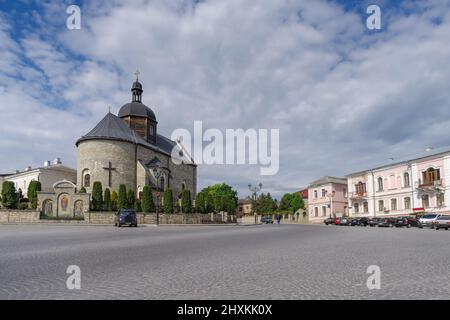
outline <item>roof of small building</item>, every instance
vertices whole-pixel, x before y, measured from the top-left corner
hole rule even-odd
[[[156,121],[156,117],[154,112],[150,108],[143,104],[144,103],[134,101],[123,105],[119,111],[118,116],[122,118],[122,117],[131,116],[146,117]]]
[[[238,200],[238,204],[250,204],[252,203],[252,199],[251,201],[250,197],[245,197],[247,198],[241,199]]]
[[[321,178],[310,183],[309,187],[319,186],[325,184],[331,183],[342,184],[347,184],[347,180],[346,178],[342,178],[329,176],[325,176]]]
[[[75,143],[77,147],[81,142],[91,140],[113,140],[129,142],[141,145],[165,154],[170,155],[173,148],[176,144],[175,142],[161,135],[157,134],[156,145],[150,144],[128,127],[126,123],[120,118],[109,112],[90,132],[83,136]]]

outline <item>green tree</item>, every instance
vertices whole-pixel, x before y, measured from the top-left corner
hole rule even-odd
[[[2,204],[5,208],[10,209],[15,209],[17,206],[17,196],[15,186],[13,182],[8,181],[4,181],[2,185],[2,191],[1,196],[2,200]]]
[[[186,189],[182,191],[181,200],[181,208],[183,213],[190,213],[192,212],[192,208],[191,193],[189,190]]]
[[[118,201],[117,206],[117,210],[123,209],[127,209],[128,207],[127,195],[126,186],[122,184],[119,187]]]
[[[86,190],[84,186],[82,186],[79,191],[79,193],[86,193]]]
[[[131,188],[127,193],[127,198],[128,208],[130,209],[135,208],[135,204],[136,200],[135,193]]]
[[[41,182],[32,180],[34,181],[32,181],[30,182],[27,193],[27,196],[29,200],[31,208],[34,209],[38,208],[37,207],[37,192],[40,191],[41,191]]]
[[[306,208],[305,207],[304,200],[303,200],[301,195],[297,193],[293,193],[292,196],[289,209],[292,213],[295,213],[297,210]]]
[[[140,212],[144,211],[142,210],[141,201],[140,199],[136,199],[135,202],[134,208],[136,212],[142,213]]]
[[[106,188],[104,192],[104,207],[106,211],[112,211],[112,204],[111,197],[111,193],[109,188]]]
[[[163,196],[163,209],[164,213],[173,213],[174,211],[173,193],[171,188],[169,188],[165,190]]]
[[[210,194],[206,194],[205,209],[205,213],[209,213],[214,212],[214,197]]]
[[[288,194],[284,194],[280,202],[279,206],[279,210],[284,211],[285,211],[289,210],[291,206],[291,202],[292,200],[293,194],[287,193]]]
[[[237,192],[230,186],[224,183],[220,184],[213,185],[203,189],[200,193],[204,193],[206,198],[205,202],[206,202],[205,208],[207,212],[215,211],[215,212],[232,210],[234,211],[237,207],[237,203],[238,199],[237,196]]]
[[[197,195],[195,203],[196,211],[199,213],[206,213],[206,200],[205,193],[203,192],[199,192]]]
[[[101,182],[97,181],[95,183],[94,181],[92,192],[92,202],[93,210],[96,211],[101,211],[103,208],[103,193],[102,186]]]
[[[117,210],[118,202],[118,196],[117,192],[113,190],[112,194],[111,195],[111,207],[113,211],[116,211]]]
[[[264,194],[266,193],[261,193],[256,202],[255,209],[258,214],[273,214],[278,208],[276,201],[274,200],[270,194],[270,193]]]
[[[155,212],[155,206],[151,189],[149,186],[144,186],[142,194],[141,204],[142,208],[142,210],[144,213],[148,213]]]

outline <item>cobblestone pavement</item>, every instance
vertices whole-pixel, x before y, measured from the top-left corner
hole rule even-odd
[[[276,225],[248,226],[199,226],[120,228],[109,227],[28,225],[0,225],[0,299],[397,299],[450,299],[450,231],[439,230],[325,226]],[[78,265],[81,269],[81,290],[67,290],[66,285],[68,265]],[[369,265],[378,265],[381,269],[381,290],[368,290],[366,284],[368,276],[366,270]]]

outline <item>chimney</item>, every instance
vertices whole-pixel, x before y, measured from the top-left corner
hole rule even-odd
[[[58,156],[58,158],[55,158],[53,162],[54,165],[58,165],[62,164],[61,160]]]
[[[27,166],[29,167],[25,168],[25,171],[29,171],[33,168],[31,166]]]
[[[44,163],[44,167],[48,167],[51,166],[51,161],[45,161]]]
[[[16,175],[17,174],[20,173],[20,170],[15,170]]]

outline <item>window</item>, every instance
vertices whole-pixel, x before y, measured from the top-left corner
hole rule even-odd
[[[321,195],[322,197],[326,197],[327,191],[324,189],[321,190]]]
[[[436,203],[437,207],[443,207],[444,205],[444,193],[437,193],[436,198]]]
[[[404,187],[410,187],[410,182],[409,173],[405,172],[403,176],[404,180]]]
[[[345,188],[343,189],[344,197],[345,198],[347,198],[347,188]]]
[[[409,197],[405,197],[404,200],[404,208],[407,209],[411,209],[411,198]]]
[[[355,214],[358,214],[359,212],[359,205],[360,204],[356,203],[355,202],[354,207]]]
[[[440,171],[439,169],[429,168],[424,172],[422,172],[423,184],[430,184],[434,182],[435,181],[440,180]]]
[[[314,190],[314,198],[316,198],[317,200],[318,194],[317,190]]]
[[[87,172],[84,176],[83,182],[83,186],[86,187],[90,187],[90,174],[88,173]]]
[[[397,211],[397,199],[391,199],[391,210],[395,211],[396,209]]]
[[[368,213],[369,209],[368,211],[368,202],[364,202],[363,205],[363,207],[364,213]]]
[[[429,195],[422,195],[422,206],[425,208],[429,208]]]
[[[378,211],[384,211],[384,202],[383,200],[379,200],[378,203]]]
[[[164,191],[165,189],[165,179],[163,175],[160,179],[160,189]]]
[[[362,182],[360,182],[355,185],[355,188],[357,195],[364,195],[366,192],[366,184]]]
[[[380,177],[377,179],[378,183],[378,191],[383,191],[383,181],[382,177]]]
[[[149,125],[148,130],[149,137],[150,136],[154,136],[154,127],[153,125]]]
[[[325,217],[326,215],[326,208],[324,205],[322,208],[322,216]]]
[[[318,217],[318,207],[313,208],[316,210],[314,210],[315,214],[314,212],[315,217]]]

